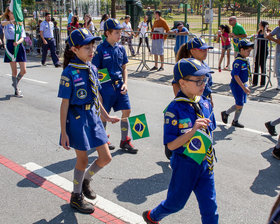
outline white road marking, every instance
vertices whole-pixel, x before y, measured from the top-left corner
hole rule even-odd
[[[238,128],[238,129],[246,131],[257,134],[264,135],[270,135],[269,133],[256,130],[248,128]],[[231,124],[225,124],[222,122],[217,121],[215,122],[219,125],[223,125],[229,127],[231,127]]]
[[[116,217],[124,221],[125,222],[133,224],[145,224],[142,217],[137,214],[130,211],[104,198],[98,195],[97,194],[97,198],[95,200],[91,200],[87,199],[89,201],[99,208]],[[60,187],[69,192],[72,192],[73,187],[73,183],[70,181],[62,177],[35,163],[31,162],[24,164],[23,167],[24,167],[28,170],[42,177],[56,185]]]
[[[34,82],[44,84],[48,84],[48,82],[37,80],[23,77],[22,79]],[[12,77],[11,76],[13,75],[9,74],[5,74],[4,75]]]

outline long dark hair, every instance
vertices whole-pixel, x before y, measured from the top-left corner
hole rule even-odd
[[[90,15],[88,14],[87,14],[84,16],[89,18],[89,21],[84,23],[86,24],[84,25],[88,26],[92,21],[92,19]]]
[[[177,53],[176,57],[176,61],[177,63],[180,59],[185,58],[189,58],[191,57],[191,53],[189,49],[188,48],[188,42],[184,43],[186,44],[181,45],[181,46]]]
[[[109,19],[109,15],[107,14],[103,14],[101,18],[101,19],[100,23],[106,19],[108,17]]]
[[[68,43],[66,43],[66,45],[64,53],[63,69],[65,69],[68,65],[71,59],[74,59],[76,55],[75,54],[71,49]]]
[[[77,16],[73,16],[73,25],[76,25],[78,22],[78,17]]]
[[[261,20],[260,23],[264,29],[263,29],[265,32],[265,27],[270,25],[269,24],[267,21],[263,20]],[[271,30],[269,29],[266,30],[269,32],[271,32]],[[259,30],[258,33],[259,35],[261,32],[261,30]]]

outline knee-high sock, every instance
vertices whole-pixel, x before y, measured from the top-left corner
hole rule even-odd
[[[238,121],[239,118],[241,114],[242,110],[242,107],[241,109],[237,109],[235,112],[234,119],[232,120],[237,121]]]
[[[103,168],[104,167],[101,167],[96,164],[96,159],[87,169],[85,172],[84,180],[85,179],[91,180],[91,177],[97,173],[97,172]]]
[[[280,118],[277,119],[273,121],[271,121],[271,125],[274,126],[278,125],[280,122]]]
[[[82,171],[75,168],[74,171],[73,189],[73,192],[76,193],[81,193],[82,191],[82,185],[84,178],[85,171]]]
[[[228,115],[233,112],[236,111],[236,107],[234,104],[233,106],[229,108],[226,112],[227,115],[228,113]]]
[[[121,121],[120,126],[121,124],[121,139],[122,141],[126,140],[126,138],[128,135],[128,122],[126,121]]]
[[[20,72],[17,76],[17,82],[18,84],[21,79],[22,79],[23,75],[20,74]]]
[[[17,78],[13,76],[12,77],[12,85],[16,91],[17,85]]]

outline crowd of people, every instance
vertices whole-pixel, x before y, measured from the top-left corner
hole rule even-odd
[[[68,26],[68,36],[64,53],[63,70],[60,81],[58,95],[61,99],[60,116],[60,145],[67,150],[74,147],[76,154],[76,164],[74,169],[73,188],[70,201],[70,205],[83,213],[94,213],[94,206],[83,198],[95,199],[96,195],[90,185],[91,181],[95,174],[108,164],[112,158],[110,153],[115,147],[109,140],[109,136],[106,131],[107,122],[115,123],[120,122],[120,148],[128,153],[137,154],[138,150],[132,145],[132,140],[128,134],[128,124],[127,119],[131,112],[131,106],[128,91],[127,53],[123,45],[127,42],[132,56],[137,55],[144,38],[148,49],[155,57],[155,64],[151,71],[164,71],[164,42],[168,33],[177,35],[174,49],[176,56],[172,85],[175,98],[170,103],[164,113],[164,144],[171,160],[172,175],[166,199],[153,209],[142,212],[145,223],[156,224],[165,217],[182,209],[187,202],[191,193],[195,193],[199,206],[202,223],[218,224],[219,217],[217,207],[216,194],[213,168],[215,155],[211,140],[201,158],[197,159],[192,155],[193,147],[198,147],[195,136],[205,136],[212,140],[212,133],[216,127],[216,123],[213,108],[214,103],[211,95],[212,77],[213,72],[205,62],[208,50],[212,48],[201,38],[196,37],[188,39],[189,30],[182,23],[178,23],[175,29],[171,30],[159,11],[153,13],[155,20],[152,24],[151,12],[149,8],[147,14],[138,26],[139,31],[145,34],[141,37],[136,54],[131,43],[132,36],[136,36],[130,24],[130,16],[126,15],[123,24],[106,14],[102,18],[101,23],[104,34],[102,38],[95,35],[95,27],[89,15],[85,15],[84,23],[79,23],[78,18],[69,11]],[[232,33],[228,25],[219,26],[218,41],[222,40],[222,54],[219,63],[219,71],[224,56],[227,51],[227,63],[225,68],[229,70],[230,62],[229,53],[231,46],[230,37],[233,41],[235,59],[232,66],[230,86],[235,103],[229,108],[221,113],[222,122],[228,123],[229,115],[234,112],[232,126],[240,128],[245,126],[238,121],[249,91],[248,82],[252,77],[254,86],[258,81],[257,76],[259,65],[265,74],[265,63],[267,56],[267,40],[277,42],[276,56],[280,61],[280,25],[271,32],[266,21],[260,21],[257,39],[257,54],[258,60],[255,65],[255,72],[253,78],[250,68],[250,64],[247,59],[256,44],[245,39],[247,35],[242,25],[238,23],[236,17],[229,17],[229,24],[232,28]],[[7,8],[3,17],[2,24],[6,41],[4,62],[9,63],[12,71],[12,86],[17,97],[24,97],[18,86],[20,81],[26,72],[26,48],[22,42],[29,42],[23,26],[19,41],[15,39],[15,20],[12,12]],[[54,67],[62,67],[56,51],[55,28],[55,21],[52,22],[50,13],[45,13],[45,19],[38,27],[39,34],[42,41],[42,66],[46,65],[46,58],[49,48]],[[88,164],[87,151],[95,147],[99,155],[93,163]],[[271,213],[271,222],[279,223],[279,199]],[[271,135],[276,135],[275,126],[280,123],[280,119],[264,124]],[[275,158],[280,159],[280,135],[279,140],[272,153]],[[145,35],[150,25],[152,33],[152,44],[150,49],[148,39]],[[98,76],[98,70],[103,70],[107,77],[106,82]],[[116,111],[121,111],[121,118],[109,115],[112,109]],[[278,89],[280,88],[280,65],[277,69]],[[14,59],[14,51],[17,45],[19,50]],[[96,48],[96,42],[104,38],[102,42]],[[265,79],[261,77],[261,85],[265,83]],[[20,66],[19,74],[17,70],[17,62]],[[160,57],[160,68],[157,64]]]

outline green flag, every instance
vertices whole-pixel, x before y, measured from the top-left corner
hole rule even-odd
[[[23,16],[21,5],[21,0],[11,0],[10,4],[9,9],[13,14],[15,19],[16,24],[15,25],[15,42],[16,42],[21,39],[22,32],[22,28]],[[8,51],[7,46],[6,49],[6,54],[11,61],[15,61],[16,59],[19,48],[19,45],[17,45],[14,49],[14,54]]]
[[[212,141],[211,137],[202,131],[201,130],[197,130],[191,139],[185,144],[183,146],[185,149],[183,153],[184,154],[196,161],[199,164],[201,164],[208,150],[212,143]]]
[[[102,69],[98,70],[98,78],[100,82],[100,83],[104,83],[110,81],[111,79],[107,68]]]
[[[146,119],[145,114],[141,114],[136,116],[130,117],[128,119],[129,125],[131,132],[132,139],[135,140],[142,138],[149,137],[149,132],[147,123]]]

